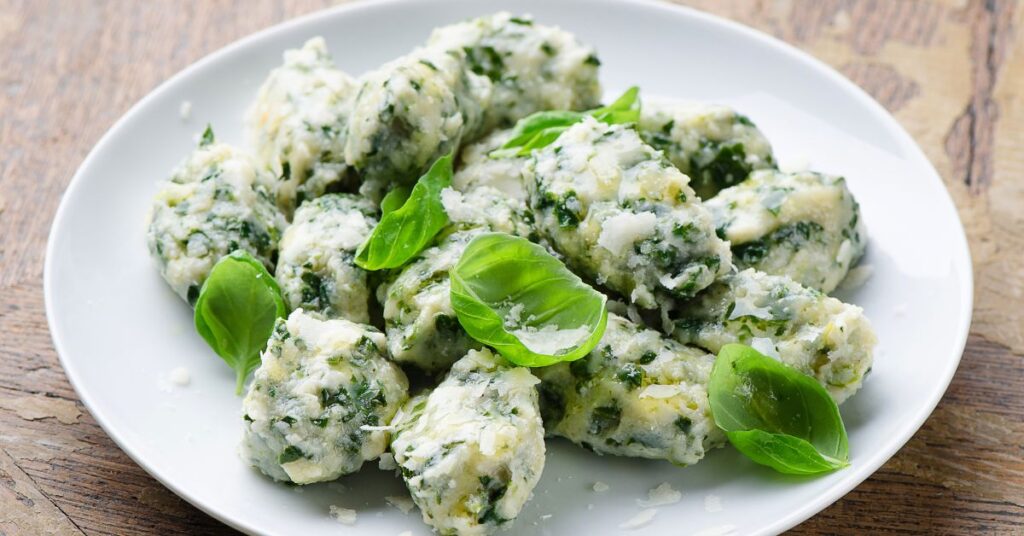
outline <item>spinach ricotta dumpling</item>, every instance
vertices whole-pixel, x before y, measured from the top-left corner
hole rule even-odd
[[[743,183],[723,190],[705,204],[713,215],[720,234],[731,243],[734,263],[741,268],[753,268],[774,275],[784,275],[805,286],[829,293],[840,283],[865,250],[865,236],[857,203],[848,189],[843,178],[810,172],[787,173],[771,170],[756,171]]]
[[[412,364],[428,372],[444,371],[469,350],[482,346],[470,338],[459,323],[451,303],[449,270],[455,266],[469,242],[482,230],[454,233],[441,240],[436,246],[426,249],[412,262],[378,288],[378,300],[382,303],[389,350],[395,362]]]
[[[512,126],[517,120],[541,110],[584,110],[599,106],[602,91],[598,78],[599,61],[593,48],[583,44],[572,34],[555,27],[536,24],[528,17],[514,17],[506,11],[435,29],[428,43],[428,47],[464,53],[464,68],[475,74],[486,78],[491,87],[489,98],[484,108],[484,131]]]
[[[661,153],[643,142],[633,129],[620,125],[611,126],[588,118],[566,130],[554,143],[533,153],[523,172],[537,228],[574,270],[625,296],[641,307],[650,309],[658,307],[656,292],[684,298],[696,294],[729,269],[731,260],[728,244],[716,236],[711,214],[701,205],[688,184],[689,179],[666,160]]]
[[[640,134],[647,143],[662,151],[675,166],[691,178],[691,186],[702,200],[712,198],[722,189],[742,182],[753,170],[775,168],[775,163],[771,147],[767,139],[747,117],[726,106],[674,100],[644,99],[638,127]]]
[[[694,344],[715,353],[728,343],[748,344],[766,355],[774,355],[783,362],[817,379],[839,404],[857,392],[871,366],[876,336],[861,307],[846,304],[812,289],[804,287],[785,276],[773,276],[749,268],[724,278],[692,300],[682,304],[674,314],[674,338],[686,344]]]
[[[482,347],[461,327],[451,304],[449,270],[455,266],[469,242],[478,235],[489,230],[527,237],[533,234],[532,219],[523,203],[503,196],[496,189],[482,187],[463,193],[449,189],[442,191],[442,201],[451,221],[437,244],[421,252],[415,260],[404,267],[378,288],[377,297],[382,305],[390,353],[396,362],[412,364],[428,372],[442,372],[470,349]]]
[[[491,534],[518,515],[540,478],[545,462],[544,430],[539,412],[536,386],[539,381],[527,368],[513,366],[487,350],[470,352],[453,366],[444,380],[428,394],[411,399],[394,420],[394,437],[391,448],[407,486],[425,521],[443,535],[476,535]]]
[[[264,171],[248,156],[229,145],[212,141],[212,132],[208,129],[203,142],[171,175],[161,186],[153,202],[146,236],[149,252],[157,262],[162,276],[175,292],[190,304],[194,304],[203,283],[218,260],[235,250],[245,250],[272,271],[276,257],[279,237],[287,223],[275,206],[269,190],[274,178]]]
[[[408,397],[408,384],[403,372],[386,358],[384,335],[372,327],[340,319],[324,320],[300,310],[293,311],[287,319],[278,320],[243,404],[245,433],[241,448],[242,457],[273,479],[301,484],[329,481],[358,470],[365,461],[376,459],[387,448],[388,434],[384,429]]]
[[[328,194],[300,205],[293,222],[285,231],[280,244],[279,259],[275,275],[290,308],[319,312],[328,317],[338,317],[361,323],[369,322],[368,306],[370,295],[366,272],[354,264],[355,251],[366,240],[376,223],[376,206],[366,199],[348,194]]]
[[[545,426],[549,434],[564,437],[597,453],[666,460],[677,465],[691,465],[702,459],[708,449],[724,444],[724,435],[713,422],[708,403],[707,388],[714,357],[705,351],[681,344],[614,314],[609,314],[607,329],[595,350],[580,360],[534,370],[543,382],[540,389]]]
[[[273,185],[278,205],[290,217],[297,206],[328,191],[338,191],[346,180],[347,166],[344,157],[345,137],[348,117],[357,86],[351,77],[335,67],[322,37],[308,40],[302,48],[285,52],[283,65],[273,70],[262,86],[246,117],[247,136],[262,164],[270,168],[278,179]]]
[[[345,148],[346,160],[358,169],[371,188],[378,190],[390,182],[411,183],[436,159],[498,126],[510,126],[517,120],[536,111],[551,109],[586,109],[597,105],[601,92],[597,77],[598,62],[592,49],[578,43],[571,34],[504,13],[500,13],[436,29],[426,45],[363,77],[353,108]]]
[[[490,89],[485,80],[463,69],[462,57],[437,49],[421,48],[406,56],[399,58],[364,76],[353,105],[345,148],[346,161],[357,168],[363,176],[363,180],[385,186],[393,182],[411,184],[437,159],[457,147],[463,138],[478,135],[482,122],[482,108]]]

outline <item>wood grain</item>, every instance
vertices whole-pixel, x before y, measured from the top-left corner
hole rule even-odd
[[[729,1],[694,0],[681,2],[751,25],[796,45],[838,68],[892,111],[935,163],[958,207],[970,239],[976,278],[975,320],[963,362],[946,396],[921,430],[884,468],[840,501],[793,531],[798,534],[932,533],[947,534],[1024,534],[1024,251],[1024,6],[1012,0],[827,0]],[[0,271],[0,534],[230,534],[230,530],[183,502],[148,476],[113,444],[79,402],[63,374],[49,338],[42,299],[41,276],[46,237],[55,208],[75,168],[106,129],[135,102],[163,80],[204,55],[258,29],[330,4],[315,0],[233,2],[0,0]]]

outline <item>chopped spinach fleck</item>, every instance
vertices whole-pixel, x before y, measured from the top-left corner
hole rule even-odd
[[[786,246],[794,250],[798,250],[806,244],[812,241],[819,240],[825,229],[819,224],[812,221],[802,221],[783,226],[757,240],[734,245],[732,249],[735,262],[742,267],[754,266],[765,258],[775,247]]]
[[[618,372],[616,378],[627,386],[628,390],[632,390],[642,385],[644,376],[643,370],[634,363],[626,363]]]
[[[589,433],[593,435],[602,435],[613,430],[619,426],[621,418],[621,409],[613,400],[609,405],[599,406],[592,411],[589,429]]]
[[[292,462],[305,457],[305,454],[297,447],[293,445],[288,445],[281,453],[278,458],[278,463],[283,465],[284,464]]]

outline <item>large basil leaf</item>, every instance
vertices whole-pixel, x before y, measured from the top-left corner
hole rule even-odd
[[[505,158],[527,156],[533,150],[542,148],[553,143],[567,128],[589,116],[608,124],[636,123],[639,119],[640,112],[639,87],[633,86],[610,105],[584,112],[562,111],[544,111],[535,113],[517,122],[513,129],[510,139],[500,148],[493,151],[488,155],[492,158]]]
[[[434,237],[449,221],[441,201],[440,192],[451,184],[452,174],[452,153],[437,160],[417,182],[406,200],[399,208],[393,208],[397,202],[397,198],[387,199],[383,209],[387,210],[368,238],[356,252],[355,264],[369,271],[400,267],[413,258],[432,241]]]
[[[501,233],[485,233],[473,239],[467,246],[459,261],[450,271],[452,304],[460,323],[470,336],[482,343],[492,347],[513,363],[523,366],[538,367],[581,358],[595,348],[603,333],[607,323],[606,297],[585,283],[543,248],[524,239]]]
[[[725,431],[730,441],[736,448],[756,462],[789,474],[817,474],[846,466],[849,454],[847,436],[837,405],[825,389],[814,379],[745,345],[729,344],[722,347],[714,364],[708,389],[710,404],[715,423]]]
[[[260,262],[244,251],[238,250],[220,259],[202,286],[195,306],[194,321],[196,329],[208,344],[236,373],[236,393],[240,394],[247,375],[260,364],[260,354],[273,331],[276,320],[287,315],[287,308],[277,283]]]
[[[396,186],[385,195],[381,201],[380,206],[382,216],[394,211],[403,206],[410,196],[411,190],[405,186]]]

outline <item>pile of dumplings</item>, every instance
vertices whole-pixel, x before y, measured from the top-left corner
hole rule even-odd
[[[424,521],[442,534],[489,534],[515,520],[545,467],[545,436],[563,437],[598,454],[664,460],[680,466],[695,464],[726,439],[711,419],[706,388],[716,352],[725,344],[741,341],[817,379],[839,403],[856,393],[871,365],[876,336],[860,308],[829,296],[863,255],[866,241],[858,207],[843,178],[818,172],[780,172],[767,139],[747,117],[723,105],[644,98],[638,123],[612,126],[588,117],[567,129],[555,142],[526,156],[495,158],[490,153],[508,141],[516,121],[541,110],[593,110],[602,99],[597,52],[564,30],[503,12],[435,29],[425,45],[356,79],[336,67],[321,37],[284,53],[284,64],[269,73],[245,119],[246,148],[211,141],[197,148],[164,182],[153,203],[146,243],[165,281],[191,306],[215,262],[236,249],[246,250],[275,276],[292,313],[278,321],[243,401],[243,459],[274,480],[302,484],[336,480],[383,456],[393,458]],[[543,244],[581,278],[609,295],[611,311],[604,336],[592,353],[577,361],[534,369],[516,366],[468,336],[452,309],[448,273],[470,241],[483,232],[503,232]],[[457,155],[452,186],[440,196],[450,222],[430,247],[401,269],[368,273],[354,264],[355,253],[381,218],[379,201],[392,187],[412,185],[435,160],[451,151]]]

